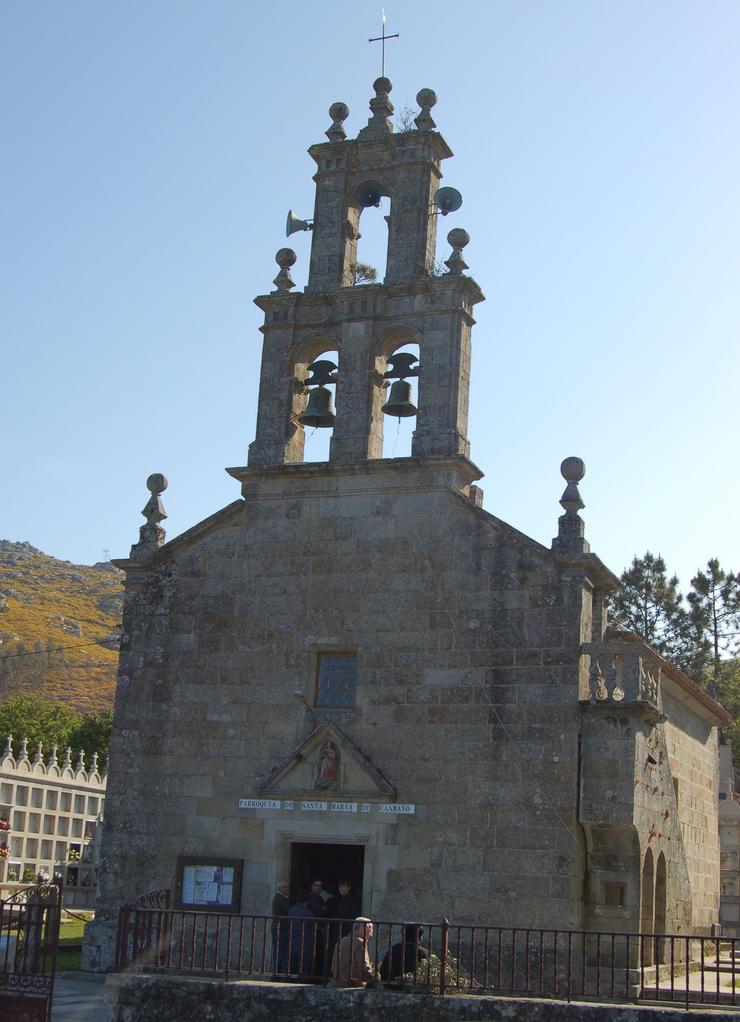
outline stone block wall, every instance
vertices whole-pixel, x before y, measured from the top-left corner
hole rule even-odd
[[[562,576],[550,553],[464,499],[466,463],[423,464],[382,462],[375,472],[355,466],[331,474],[307,465],[249,475],[244,484],[248,499],[195,541],[180,538],[131,579],[124,628],[129,638],[119,680],[100,915],[149,890],[171,885],[178,854],[216,854],[245,859],[242,911],[266,912],[279,874],[287,869],[291,840],[358,841],[366,846],[365,911],[384,918],[419,918],[564,927],[578,924],[581,878],[575,819],[578,749],[578,650],[591,627],[583,576]],[[399,801],[416,805],[413,817],[333,820],[297,809],[282,817],[264,810],[239,810],[238,799],[253,796],[275,767],[308,733],[304,710],[292,695],[297,689],[313,704],[317,650],[355,650],[358,664],[357,703],[341,726],[395,787]]]
[[[692,895],[693,923],[697,933],[711,933],[711,926],[719,921],[719,898],[718,743],[717,728],[701,721],[666,691],[664,686],[664,707],[668,717],[665,726],[665,739],[671,773],[677,795],[677,808],[681,843],[685,854]]]

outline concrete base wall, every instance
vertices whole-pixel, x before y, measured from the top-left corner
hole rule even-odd
[[[705,1022],[710,1014],[713,1022],[737,1022],[737,1013],[732,1011],[686,1011],[679,1008],[571,1003],[530,999],[522,1000],[486,997],[416,995],[387,991],[347,990],[289,984],[217,981],[166,976],[114,974],[106,980],[106,997],[113,1005],[111,1022],[191,1022],[194,1018],[206,1022],[263,1022],[267,1019],[279,1019],[283,1022],[377,1022],[381,1018],[386,1022],[454,1022],[461,1019],[482,1022],[633,1022]]]

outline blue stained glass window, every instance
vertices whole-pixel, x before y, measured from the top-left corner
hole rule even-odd
[[[351,707],[355,704],[356,681],[356,654],[319,654],[316,706],[332,707]]]

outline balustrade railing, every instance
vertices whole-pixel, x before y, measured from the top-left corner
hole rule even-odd
[[[411,924],[385,920],[374,922],[374,935],[369,944],[371,972],[383,986],[418,992],[480,994],[573,1000],[596,998],[621,1002],[646,999],[690,1006],[694,1004],[740,1006],[740,940],[679,934],[651,934],[459,925],[446,922]],[[332,983],[332,950],[344,931],[352,935],[352,921],[223,914],[127,906],[120,911],[117,969],[216,976],[226,979],[244,978]],[[363,977],[356,972],[340,981],[359,982]],[[360,939],[350,935],[350,944]]]
[[[662,704],[660,680],[660,662],[642,643],[611,640],[600,643],[587,643],[582,646],[582,653],[588,657],[588,674],[586,698],[591,704],[608,706],[617,705],[621,707],[632,706],[638,707],[650,717],[662,718]]]

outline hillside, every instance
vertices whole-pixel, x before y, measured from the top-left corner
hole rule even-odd
[[[0,702],[19,693],[31,692],[56,701],[65,702],[78,711],[89,712],[112,707],[115,681],[123,590],[122,573],[109,563],[99,563],[93,566],[77,565],[48,556],[27,543],[0,540]],[[103,645],[92,644],[101,640],[112,640]]]

